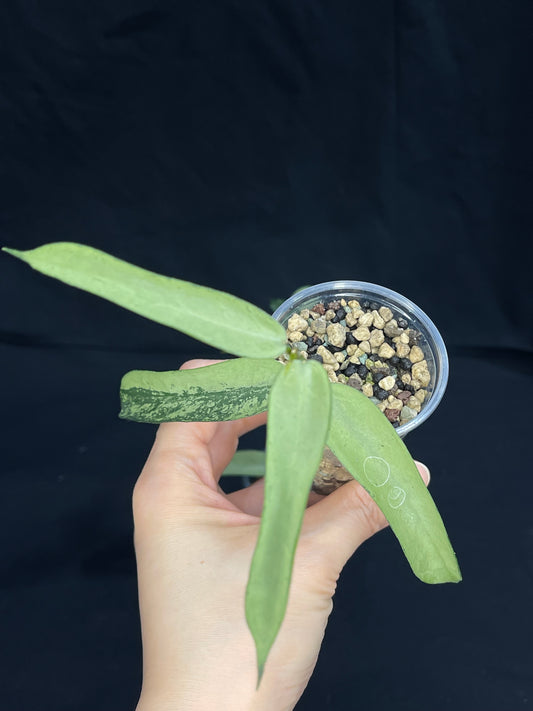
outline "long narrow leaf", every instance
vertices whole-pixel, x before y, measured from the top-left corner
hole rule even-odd
[[[265,451],[261,450],[238,450],[222,474],[222,476],[247,476],[257,478],[264,477],[266,469],[265,456]]]
[[[457,582],[462,579],[457,561],[440,515],[405,445],[382,413],[361,393],[344,385],[334,384],[332,388],[332,408],[331,425],[327,442],[329,447],[343,464],[371,495],[386,517],[399,541],[415,575],[427,583]]]
[[[246,618],[256,645],[259,681],[262,675],[266,659],[285,615],[295,550],[312,481],[321,460],[329,424],[331,401],[331,389],[325,370],[315,361],[294,360],[285,367],[271,389],[268,406],[265,493],[264,504],[258,540],[252,562],[246,594]]]
[[[286,337],[283,327],[259,308],[230,294],[158,274],[131,264],[92,247],[71,242],[57,242],[26,251],[3,248],[8,253],[28,263],[33,269],[106,299],[151,320],[178,330],[203,342],[232,354],[256,358],[278,357],[285,349]]]
[[[237,419],[266,411],[269,390],[284,366],[274,359],[258,359],[238,358],[195,369],[161,372],[132,370],[122,378],[120,393],[121,407],[120,418],[141,422],[157,423],[175,421],[189,422],[198,421],[221,421]]]

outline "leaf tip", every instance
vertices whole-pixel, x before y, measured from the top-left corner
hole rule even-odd
[[[21,251],[6,247],[2,247],[1,250],[15,257],[23,259],[23,252]]]
[[[458,583],[462,581],[462,574],[456,561],[455,564],[448,565],[444,568],[440,568],[435,570],[428,570],[418,576],[422,582],[430,584],[455,583]]]
[[[448,582],[454,583],[458,583],[462,581],[462,575],[457,559],[454,554],[453,562],[450,566],[449,571],[449,578]]]
[[[261,664],[258,663],[256,691],[258,690],[263,676],[264,672],[265,663],[264,662]]]
[[[458,583],[462,581],[462,574],[458,564],[457,564],[455,568],[456,569],[452,571],[450,582],[454,583]]]

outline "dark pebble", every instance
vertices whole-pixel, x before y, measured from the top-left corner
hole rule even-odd
[[[370,302],[369,306],[370,310],[374,311],[374,310],[378,311],[380,307],[378,303],[376,302]]]
[[[362,365],[358,366],[357,371],[358,375],[363,379],[367,376],[369,371],[367,367],[365,365]]]
[[[345,375],[349,377],[355,373],[357,372],[357,367],[354,363],[349,363],[349,364],[344,371]]]
[[[367,360],[373,362],[374,362],[380,359],[379,358],[378,354],[373,354],[369,356]]]
[[[392,422],[392,424],[394,428],[398,428],[399,427],[401,423],[400,424],[399,420],[395,420],[397,421]]]
[[[415,388],[412,385],[408,384],[404,384],[403,387],[403,389],[408,391],[412,394],[416,393],[415,392]]]
[[[379,399],[378,400],[382,401],[387,398],[389,393],[385,390],[381,388],[377,385],[374,385],[373,391],[375,397]]]
[[[323,363],[323,359],[322,356],[319,355],[315,353],[316,354],[313,354],[308,356],[308,360],[315,360],[321,363]]]
[[[370,309],[370,303],[368,300],[364,300],[361,304],[361,306],[362,308],[367,310]]]
[[[346,334],[346,344],[349,345],[354,345],[358,343],[352,332],[348,331]]]
[[[374,383],[378,383],[381,379],[385,377],[385,374],[380,370],[372,372],[372,375]]]
[[[343,350],[343,347],[338,347],[331,344],[327,344],[327,348],[331,353],[335,353],[339,352]]]
[[[348,385],[360,391],[362,390],[362,383],[359,377],[355,374],[348,379],[347,384]]]
[[[336,313],[336,317],[337,317],[339,321],[345,318],[346,314],[346,313],[345,309],[341,307],[342,308],[337,309]]]
[[[401,358],[399,364],[400,368],[406,371],[410,371],[412,367],[412,363],[409,358]]]
[[[308,348],[307,352],[309,356],[316,353],[318,346],[319,345],[315,344],[313,345],[308,347]]]
[[[398,326],[399,328],[406,329],[408,326],[408,321],[403,318],[398,318],[397,320]]]
[[[394,366],[398,365],[400,360],[398,356],[396,354],[389,359],[389,363]],[[392,345],[392,340],[391,343],[388,345]]]
[[[314,342],[314,337],[311,336],[311,337],[306,338],[305,343],[309,346],[307,347],[311,347],[314,345],[315,341]]]
[[[411,330],[409,334],[409,344],[411,347],[418,344],[420,340],[421,336],[421,333],[413,330]]]

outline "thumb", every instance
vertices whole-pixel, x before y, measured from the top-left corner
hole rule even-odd
[[[358,547],[371,536],[389,525],[387,520],[368,492],[355,480],[342,486],[306,510],[304,521],[305,528],[313,537],[325,558],[339,572]],[[423,463],[415,462],[422,478],[427,485],[430,479],[429,469]]]

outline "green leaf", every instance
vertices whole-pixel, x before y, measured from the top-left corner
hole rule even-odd
[[[269,307],[272,312],[276,311],[276,309],[284,303],[285,299],[279,298],[272,298],[269,302]],[[310,288],[310,285],[305,285],[295,290],[291,296],[297,293],[306,289]]]
[[[265,451],[261,450],[243,450],[236,451],[231,461],[223,472],[221,476],[247,476],[257,478],[263,477],[266,470]]]
[[[374,404],[361,393],[342,384],[335,384],[332,388],[332,410],[331,423],[327,444],[337,457],[374,499],[388,520],[415,574],[423,581],[429,583],[456,582],[462,580],[456,558],[440,515],[406,447],[390,423]]]
[[[134,370],[123,376],[120,389],[121,409],[119,417],[139,422],[157,423],[176,421],[188,422],[233,420],[262,412],[267,409],[268,394],[273,382],[285,366],[275,360],[238,358],[194,369],[160,372]]]
[[[258,307],[227,293],[155,273],[131,264],[91,247],[74,243],[61,242],[48,244],[26,251],[3,248],[8,253],[26,262],[37,271],[94,294],[158,323],[171,327],[212,346],[236,355],[257,358],[278,357],[286,348],[286,335],[283,327]]]
[[[280,298],[272,298],[269,302],[269,308],[273,313],[282,304],[284,300]]]
[[[294,360],[287,364],[273,385],[269,396],[267,432],[265,498],[258,540],[252,561],[246,593],[246,618],[255,642],[260,680],[266,659],[285,615],[295,550],[313,478],[318,468],[324,448],[329,424],[331,403],[331,388],[325,369],[315,361]]]

